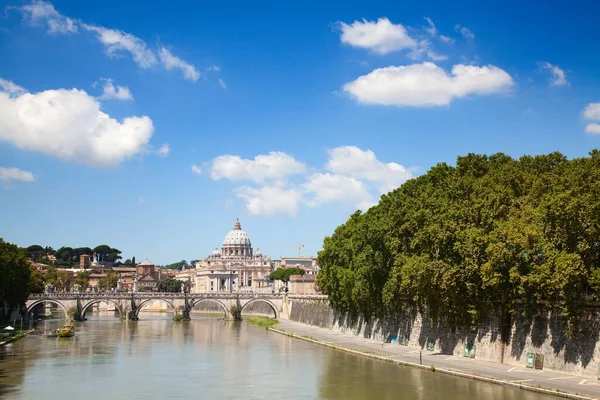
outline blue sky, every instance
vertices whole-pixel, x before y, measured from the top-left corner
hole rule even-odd
[[[124,257],[148,258],[158,264],[201,258],[219,246],[237,216],[257,248],[275,258],[295,254],[295,249],[281,247],[303,242],[305,254],[316,254],[324,239],[357,208],[369,208],[382,194],[440,162],[454,163],[458,154],[504,152],[512,156],[560,151],[569,157],[579,157],[600,146],[600,29],[595,19],[600,13],[599,2],[504,2],[491,8],[478,2],[301,2],[221,3],[174,2],[167,7],[159,2],[76,1],[30,2],[0,1],[0,237],[20,245],[93,246],[104,243],[122,249]]]

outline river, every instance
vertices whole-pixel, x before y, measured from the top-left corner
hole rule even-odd
[[[0,349],[0,397],[11,399],[60,400],[67,399],[193,399],[378,399],[411,400],[416,399],[473,400],[477,399],[548,400],[555,398],[510,388],[399,366],[330,349],[268,331],[250,324],[194,315],[191,322],[173,322],[169,313],[142,313],[138,322],[125,322],[110,314],[89,314],[87,322],[77,323],[76,337],[59,339],[30,336]],[[63,321],[51,320],[41,324],[57,328]]]

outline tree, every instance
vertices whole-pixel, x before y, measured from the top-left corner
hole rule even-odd
[[[98,283],[99,288],[104,291],[109,290],[110,290],[117,287],[117,283],[119,279],[119,275],[116,271],[112,271],[112,270],[107,272],[106,277],[101,278]]]
[[[181,292],[182,281],[171,278],[166,278],[158,283],[158,291],[161,292],[166,292],[177,293]]]
[[[135,256],[133,256],[131,261],[131,265],[132,267],[136,267],[136,263]]]
[[[457,158],[456,167],[441,163],[382,197],[379,204],[364,212],[358,211],[324,240],[318,259],[321,270],[317,276],[317,283],[336,310],[369,319],[391,316],[405,309],[417,309],[435,319],[442,318],[452,327],[469,327],[479,324],[492,314],[499,317],[502,326],[510,328],[512,319],[519,313],[534,314],[554,309],[568,319],[567,335],[575,332],[586,301],[600,301],[600,153],[594,149],[588,157],[570,160],[558,153],[532,157],[524,156],[517,160],[500,153],[489,156],[472,154]]]
[[[182,260],[182,261],[167,265],[163,268],[172,269],[174,269],[181,270],[187,266],[188,265],[186,260]]]
[[[28,255],[27,251],[13,244],[8,243],[0,238],[0,308],[5,310],[25,304],[29,294],[29,286],[31,273],[31,269],[27,261]],[[5,311],[2,315],[6,315]]]
[[[132,260],[130,259],[126,259],[124,263],[124,265],[129,266],[132,264]]]
[[[43,253],[44,249],[42,246],[38,245],[31,245],[26,249],[30,259],[34,260],[38,259],[41,255]]]
[[[274,280],[280,280],[286,283],[289,281],[291,275],[304,275],[305,273],[304,269],[295,267],[290,268],[281,268],[274,271],[269,275],[269,279]]]
[[[89,284],[89,278],[92,271],[90,270],[86,270],[88,271],[79,271],[75,277],[74,281],[72,282],[75,284],[79,284],[81,288],[82,291],[84,291],[88,288]]]
[[[29,293],[44,293],[44,280],[42,275],[35,267],[30,267],[30,277],[28,289]]]

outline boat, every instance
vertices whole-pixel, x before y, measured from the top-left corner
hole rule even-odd
[[[53,331],[51,330],[49,331],[42,331],[40,335],[40,336],[45,337],[57,337],[58,335],[57,331]]]
[[[62,328],[57,330],[57,333],[58,337],[70,337],[74,336],[75,332],[75,330],[74,326],[70,325],[67,325]]]

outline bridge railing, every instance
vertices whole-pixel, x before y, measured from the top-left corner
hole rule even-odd
[[[32,293],[29,297],[30,300],[43,299],[73,299],[77,298],[84,299],[117,298],[126,299],[130,299],[132,296],[137,299],[150,299],[154,298],[158,299],[175,298],[181,299],[187,296],[182,293],[154,292],[152,293],[139,292],[135,293],[125,292],[105,292],[87,293],[65,292],[57,293]],[[241,293],[233,292],[208,292],[204,293],[196,293],[186,294],[189,299],[206,298],[240,298],[244,299],[251,298],[262,298],[281,299],[287,295],[276,293],[275,294],[246,292]]]

